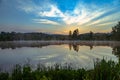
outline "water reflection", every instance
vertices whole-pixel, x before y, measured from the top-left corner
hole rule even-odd
[[[117,62],[120,60],[120,44],[117,42],[86,42],[88,41],[84,42],[71,42],[65,41],[67,42],[0,42],[0,65],[4,66],[2,67],[8,67],[9,69],[9,65],[14,65],[20,63],[20,64],[24,64],[26,60],[27,59],[29,58],[30,59],[32,64],[34,65],[40,62],[40,63],[44,63],[46,65],[51,65],[55,63],[72,63],[72,64],[77,66],[90,68],[94,67],[93,62],[96,58],[103,59],[103,57],[107,58],[109,60],[111,59]],[[46,47],[45,48],[41,48],[44,47]],[[49,46],[47,47],[44,46]],[[52,46],[53,45],[55,46]],[[9,49],[10,48],[12,49]]]
[[[69,50],[73,50],[72,49],[77,52],[79,51],[79,46],[82,46],[79,44],[74,44],[70,43],[69,46]],[[91,45],[86,45],[90,47],[90,50],[94,49],[93,48],[93,44],[89,44]]]
[[[3,49],[9,49],[7,48],[13,49],[25,47],[36,47],[41,48],[46,46],[55,45],[60,45],[67,44],[69,46],[69,50],[73,50],[72,49],[77,52],[79,52],[80,48],[80,46],[89,46],[90,48],[88,49],[92,50],[95,46],[107,46],[112,48],[112,53],[118,57],[120,61],[120,42],[106,41],[13,41],[11,42],[0,42],[0,48]]]
[[[10,42],[2,42],[4,43],[0,43],[0,48],[3,49],[10,49],[8,48],[13,49],[25,47],[35,47],[42,48],[42,47],[50,45],[49,43],[26,43],[16,42],[18,43]]]
[[[120,61],[120,46],[116,46],[114,47],[113,48],[112,54],[113,53],[115,55],[119,58],[119,63]]]
[[[72,50],[72,47],[74,51],[78,52],[79,50],[79,45],[75,44],[69,44],[69,50]]]

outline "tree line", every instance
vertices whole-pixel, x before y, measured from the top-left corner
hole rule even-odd
[[[0,35],[0,41],[8,41],[21,40],[64,40],[68,37],[65,35],[51,34],[41,33],[23,33],[9,32],[1,32]]]
[[[116,24],[113,28],[112,26],[112,31],[109,33],[93,33],[91,30],[89,33],[81,34],[79,33],[79,29],[75,29],[72,33],[72,31],[69,31],[69,35],[63,35],[53,34],[39,33],[23,33],[9,32],[1,32],[0,35],[0,41],[7,41],[22,40],[113,40],[120,41],[120,36],[119,38],[120,34],[120,22],[117,23],[119,24]]]
[[[69,40],[111,40],[120,41],[120,22],[118,22],[118,24],[113,27],[112,26],[112,31],[109,33],[94,33],[91,31],[88,33],[83,34],[79,34],[79,29],[75,29],[72,33],[72,31],[69,31]]]
[[[111,33],[93,33],[92,31],[88,32],[90,33],[78,34],[79,30],[77,29],[75,29],[72,34],[72,31],[69,31],[69,40],[112,40],[111,35]],[[77,32],[76,33],[76,31],[77,31]]]

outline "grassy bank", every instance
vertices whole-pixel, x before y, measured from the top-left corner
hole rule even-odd
[[[76,70],[71,68],[70,65],[62,66],[56,64],[55,66],[51,67],[46,67],[42,65],[39,64],[36,70],[32,70],[30,66],[31,65],[26,65],[23,67],[19,66],[21,65],[16,65],[14,69],[10,75],[8,72],[0,72],[0,80],[120,80],[120,63],[116,63],[112,61],[105,61],[104,59],[100,61],[96,61],[94,64],[94,69],[89,70],[83,69],[78,69]]]

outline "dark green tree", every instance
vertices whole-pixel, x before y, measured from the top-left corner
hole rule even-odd
[[[118,24],[112,28],[112,39],[115,40],[120,41],[120,22],[118,22]]]

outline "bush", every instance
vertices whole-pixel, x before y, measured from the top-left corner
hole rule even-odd
[[[110,60],[111,61],[105,61],[105,59],[104,59],[100,61],[96,61],[94,64],[94,69],[88,70],[83,69],[85,68],[74,70],[76,69],[71,68],[71,66],[69,65],[65,66],[61,66],[57,64],[52,67],[46,67],[43,65],[39,65],[37,69],[36,70],[32,70],[30,66],[31,65],[26,65],[22,67],[20,65],[16,65],[13,71],[12,70],[12,74],[10,74],[6,72],[0,72],[0,80],[120,80],[120,63],[116,63]]]

